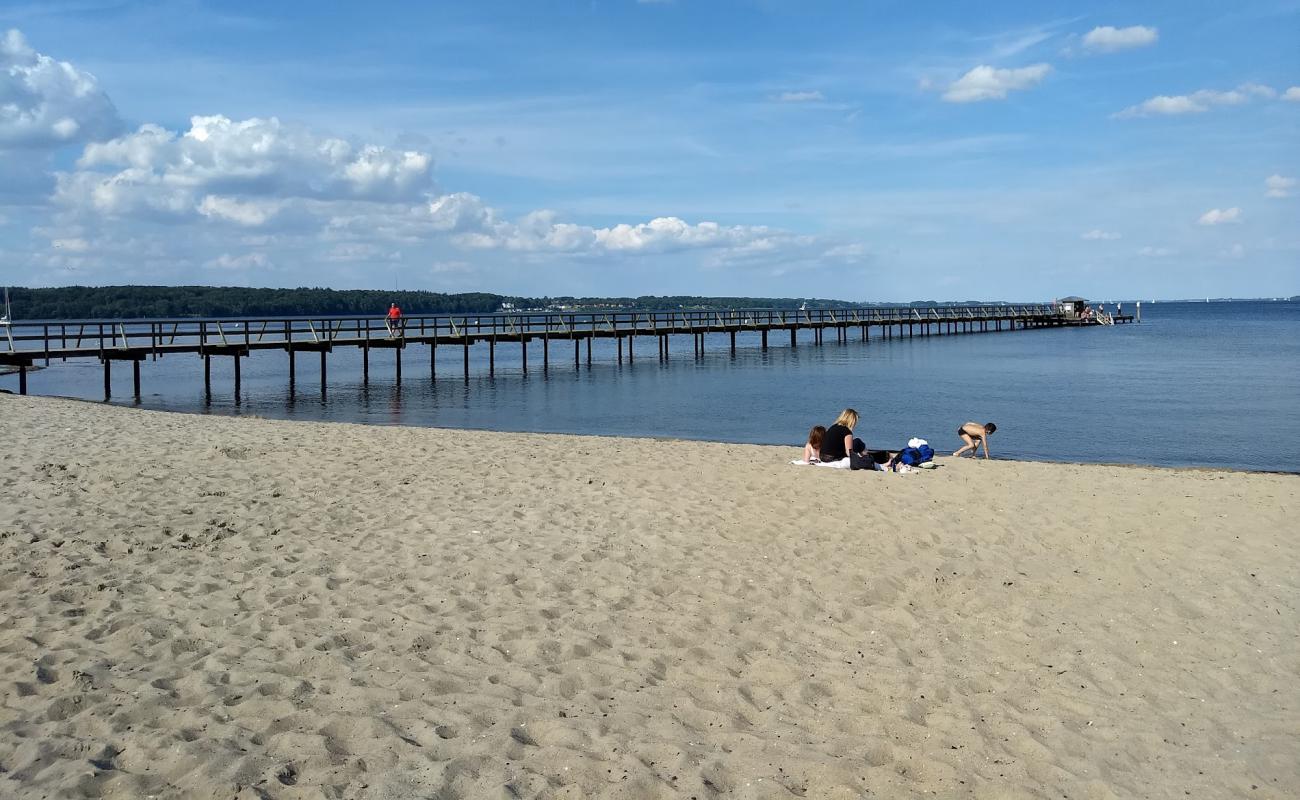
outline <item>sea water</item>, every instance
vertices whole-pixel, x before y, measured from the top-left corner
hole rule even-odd
[[[438,347],[436,377],[431,379],[428,346],[410,345],[403,354],[403,383],[397,387],[393,351],[371,350],[369,386],[363,386],[360,350],[343,346],[329,356],[327,390],[322,397],[316,353],[298,353],[296,387],[290,392],[284,351],[256,352],[242,362],[242,395],[235,404],[231,359],[213,358],[213,401],[204,402],[201,359],[191,354],[142,363],[143,407],[176,411],[379,424],[690,439],[788,445],[794,458],[812,424],[830,425],[841,408],[854,407],[862,416],[856,432],[873,448],[893,448],[919,435],[943,453],[961,446],[955,429],[966,420],[998,424],[990,445],[995,458],[1222,467],[1300,472],[1300,302],[1143,303],[1141,324],[883,339],[876,328],[866,344],[854,328],[843,345],[829,329],[821,346],[814,345],[812,331],[801,331],[795,349],[784,332],[770,333],[771,348],[762,351],[757,333],[741,334],[733,357],[726,334],[708,335],[704,356],[696,359],[690,336],[673,337],[668,362],[660,362],[653,337],[639,338],[634,362],[617,363],[614,340],[595,341],[589,367],[583,342],[576,366],[572,342],[552,341],[545,371],[540,340],[529,344],[528,373],[523,372],[518,343],[497,346],[495,376],[488,376],[486,344],[472,347],[469,380],[464,379],[461,347]],[[103,370],[95,360],[58,361],[29,376],[29,392],[101,400]],[[129,363],[116,364],[112,403],[133,405]],[[0,376],[0,388],[17,391],[17,377]],[[465,436],[464,447],[477,447],[473,435]]]

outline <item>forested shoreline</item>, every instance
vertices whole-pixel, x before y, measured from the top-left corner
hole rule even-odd
[[[15,320],[76,319],[118,319],[176,317],[245,317],[353,315],[382,315],[394,301],[408,314],[488,313],[502,310],[503,305],[520,310],[649,310],[767,308],[796,308],[806,302],[810,308],[859,308],[873,304],[824,299],[741,297],[662,296],[621,297],[523,297],[486,293],[447,294],[423,291],[343,290],[304,287],[287,289],[190,286],[73,286],[48,288],[10,288],[9,293]],[[934,305],[928,301],[913,305]]]

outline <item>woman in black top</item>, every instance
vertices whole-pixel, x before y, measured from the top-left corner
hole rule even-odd
[[[822,462],[832,462],[839,461],[849,456],[853,449],[853,429],[857,424],[859,416],[856,410],[850,408],[843,410],[833,425],[828,428],[822,440],[820,457]]]

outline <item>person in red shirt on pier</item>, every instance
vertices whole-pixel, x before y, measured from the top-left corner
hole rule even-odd
[[[401,322],[401,311],[397,304],[393,303],[387,313],[386,320],[386,325],[390,335],[395,335],[400,330]]]

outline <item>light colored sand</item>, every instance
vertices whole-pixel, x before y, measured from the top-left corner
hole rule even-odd
[[[1294,797],[1300,786],[1297,477],[1200,471],[948,460],[934,473],[894,477],[787,466],[798,449],[332,425],[148,413],[67,401],[0,396],[0,797],[447,798]]]

